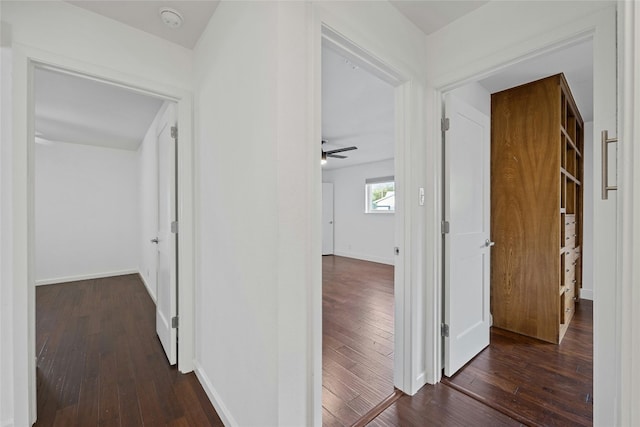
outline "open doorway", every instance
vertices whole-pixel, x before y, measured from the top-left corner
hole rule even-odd
[[[348,58],[327,46],[322,48],[322,142],[318,144],[320,159],[322,163],[323,211],[322,307],[323,343],[322,361],[323,369],[323,424],[353,424],[394,393],[394,252],[396,227],[395,178],[395,88],[371,73],[353,58]]]
[[[445,254],[444,324],[458,323],[443,334],[443,355],[445,376],[443,382],[524,423],[545,424],[551,419],[572,424],[590,424],[593,419],[593,303],[594,167],[593,121],[594,117],[594,42],[588,38],[510,66],[477,81],[453,90],[446,95],[445,110],[448,118],[456,110],[448,106],[451,97],[489,120],[496,111],[494,94],[551,76],[563,73],[584,123],[572,124],[574,131],[569,130],[572,112],[562,123],[562,135],[558,117],[557,150],[558,166],[552,182],[562,182],[568,178],[583,189],[566,195],[568,186],[564,182],[543,192],[558,194],[554,214],[558,222],[537,231],[563,242],[554,246],[553,255],[556,259],[558,279],[551,305],[559,306],[548,314],[557,323],[546,339],[549,343],[534,338],[537,331],[514,333],[513,323],[495,316],[497,308],[518,303],[514,288],[509,288],[510,301],[501,297],[505,280],[512,286],[517,286],[524,276],[492,272],[490,282],[488,270],[476,288],[480,294],[475,307],[466,307],[465,314],[476,312],[477,316],[456,317],[456,274],[453,270],[459,225],[450,224],[444,236]],[[502,230],[509,227],[506,221],[500,221],[495,201],[500,195],[503,200],[505,190],[495,183],[499,160],[494,145],[491,149],[491,177],[479,160],[470,164],[484,174],[485,190],[473,193],[482,195],[473,208],[461,212],[481,212],[483,207],[491,219],[480,216],[492,225],[478,245],[487,268],[489,255],[494,259],[490,267],[495,270],[496,249],[501,250],[500,257],[507,255],[514,267],[524,255],[505,248],[513,243],[504,241]],[[464,326],[464,322],[475,327],[482,324],[481,339],[471,340],[457,348],[453,345],[471,329]],[[445,218],[449,219],[448,205],[453,211],[461,207],[449,203],[454,200],[453,189],[445,184]],[[512,214],[524,222],[536,212],[518,212],[518,198],[511,197]],[[565,243],[564,221],[579,222],[583,231],[565,235],[570,245]],[[517,176],[517,164],[528,162],[527,158],[514,155],[508,159],[514,163],[510,170]],[[561,141],[573,151],[568,164],[561,147]],[[523,303],[532,306],[537,294],[532,290]],[[562,112],[561,91],[557,89],[557,111]],[[492,129],[492,138],[483,142],[494,143],[499,129]],[[445,181],[456,183],[445,167]],[[544,182],[544,177],[530,176],[530,182]],[[554,150],[545,162],[553,164],[556,155]],[[584,141],[575,131],[576,127],[584,129]],[[445,144],[449,144],[449,130],[445,129]],[[555,274],[554,262],[546,268]],[[496,128],[499,122],[494,116],[491,124]],[[515,121],[515,109],[507,116]],[[502,179],[518,179],[501,173]],[[532,261],[535,257],[530,249],[527,255]],[[522,241],[532,241],[521,232]],[[492,318],[487,306],[490,299]],[[533,107],[528,114],[534,116]]]
[[[107,420],[125,423],[129,408],[136,412],[137,402],[146,392],[135,385],[145,368],[165,375],[177,361],[177,330],[171,319],[177,316],[177,145],[177,111],[175,102],[120,86],[53,68],[39,65],[34,67],[34,235],[35,297],[38,419],[46,424],[60,418],[74,424],[96,424]],[[132,408],[116,404],[133,398]],[[146,418],[158,420],[157,415],[148,410]]]

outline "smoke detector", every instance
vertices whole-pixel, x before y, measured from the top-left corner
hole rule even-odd
[[[181,14],[176,9],[164,7],[160,9],[159,14],[164,24],[171,28],[176,29],[180,27],[183,22],[183,18]]]

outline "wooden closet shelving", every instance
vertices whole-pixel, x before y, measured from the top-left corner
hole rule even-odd
[[[582,276],[581,253],[582,242],[583,158],[584,139],[583,122],[564,75],[560,74],[500,92],[492,94],[491,191],[491,226],[492,240],[496,242],[491,261],[491,308],[494,326],[558,344],[565,334],[579,298]]]

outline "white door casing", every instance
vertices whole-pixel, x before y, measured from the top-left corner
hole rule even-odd
[[[177,361],[177,328],[172,327],[172,319],[177,316],[177,247],[176,234],[172,229],[172,223],[177,220],[176,201],[176,140],[172,135],[172,129],[176,123],[174,106],[170,105],[159,124],[157,159],[158,163],[158,223],[157,246],[158,250],[157,277],[156,330],[170,364],[174,365]]]
[[[334,255],[334,188],[333,183],[322,183],[322,255]]]
[[[490,249],[493,244],[490,240],[490,118],[451,94],[446,94],[445,99],[445,114],[449,121],[449,128],[445,133],[444,153],[445,157],[445,188],[444,217],[448,222],[449,229],[445,236],[444,324],[449,327],[444,339],[444,375],[451,376],[489,344],[490,312]]]

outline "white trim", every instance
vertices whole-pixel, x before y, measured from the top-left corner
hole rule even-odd
[[[135,271],[139,276],[145,287],[151,299],[153,300],[154,304],[158,303],[157,302],[157,299],[155,294],[151,289],[147,281],[141,271],[139,269]]]
[[[14,426],[13,419],[9,419],[4,421],[3,421],[1,425],[3,427],[12,427]]]
[[[213,406],[224,425],[228,427],[232,427],[240,425],[235,420],[215,389],[202,367],[198,361],[194,361],[194,370],[196,375]]]
[[[618,162],[619,168],[619,200],[622,200],[619,219],[620,250],[621,258],[618,272],[620,279],[620,322],[621,336],[619,385],[620,389],[620,425],[635,426],[640,424],[640,406],[636,403],[640,402],[640,369],[637,363],[640,357],[640,339],[635,329],[640,321],[640,292],[637,287],[640,282],[640,266],[637,261],[637,254],[640,247],[640,174],[637,167],[640,162],[640,151],[637,146],[639,133],[637,123],[640,116],[640,99],[638,93],[640,82],[637,74],[640,70],[640,8],[636,2],[619,1],[619,35],[618,40],[623,52],[619,60],[620,79],[619,122]]]
[[[179,256],[179,312],[181,316],[181,332],[178,353],[178,368],[183,374],[192,371],[195,352],[194,315],[194,270],[193,249],[194,229],[193,182],[192,93],[184,89],[152,81],[145,76],[126,73],[73,59],[62,55],[15,43],[13,47],[13,187],[13,226],[14,313],[14,419],[25,420],[24,424],[33,423],[36,419],[35,336],[34,187],[34,144],[26,141],[34,141],[34,123],[33,70],[36,65],[44,65],[96,78],[107,83],[112,83],[148,93],[161,98],[177,102],[180,133],[179,156],[179,184],[178,217],[181,229],[178,239],[180,249]]]
[[[389,265],[394,265],[394,258],[386,258],[351,252],[335,251],[334,255],[349,258],[378,263]]]
[[[54,278],[36,280],[35,285],[39,286],[64,283],[77,281],[94,279],[133,274],[139,274],[139,270],[136,268],[130,269],[106,272],[69,276]]]

